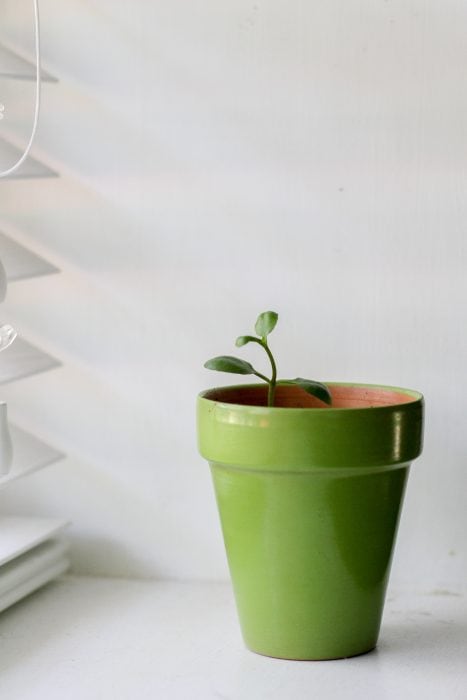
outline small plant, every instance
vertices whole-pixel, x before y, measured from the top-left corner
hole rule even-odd
[[[236,346],[241,347],[252,342],[256,343],[263,347],[270,361],[272,373],[270,378],[257,371],[251,364],[239,358],[232,356],[217,356],[207,361],[203,366],[207,369],[245,375],[255,375],[268,384],[268,407],[274,406],[275,389],[277,385],[297,385],[310,394],[328,404],[332,402],[331,396],[327,387],[322,383],[302,378],[278,380],[276,363],[269,347],[267,337],[274,329],[278,320],[278,314],[273,311],[266,311],[259,315],[255,325],[256,336],[248,335],[239,336],[236,340]]]

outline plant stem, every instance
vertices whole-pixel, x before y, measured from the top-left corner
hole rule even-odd
[[[271,378],[268,382],[269,385],[268,390],[268,407],[274,406],[274,401],[276,384],[277,376],[277,370],[274,358],[271,351],[268,346],[266,338],[261,342],[269,358],[271,365],[272,370],[272,374]]]
[[[264,375],[255,370],[254,373],[257,376],[261,379],[265,381],[266,383],[270,384],[270,380]]]

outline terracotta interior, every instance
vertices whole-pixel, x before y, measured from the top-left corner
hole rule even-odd
[[[329,387],[333,399],[332,408],[366,408],[392,405],[411,402],[415,400],[413,396],[383,388],[335,385]],[[205,398],[216,401],[244,405],[267,406],[267,386],[251,386],[226,387],[211,390],[205,394]],[[327,404],[310,395],[298,386],[285,385],[276,387],[275,402],[275,407],[307,408],[327,408]]]

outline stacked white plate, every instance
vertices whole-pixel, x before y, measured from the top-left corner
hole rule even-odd
[[[65,572],[69,567],[68,545],[62,533],[68,522],[54,519],[2,516],[0,520],[0,612],[30,593]]]

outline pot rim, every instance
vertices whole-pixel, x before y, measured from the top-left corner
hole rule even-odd
[[[253,387],[265,387],[266,383],[255,383],[228,385],[214,387],[201,391],[198,395],[198,400],[206,401],[227,409],[253,409],[255,413],[269,414],[273,412],[275,414],[295,412],[320,412],[324,410],[328,413],[357,412],[393,411],[395,407],[412,405],[418,402],[424,404],[424,395],[419,391],[396,386],[358,382],[324,381],[325,385],[331,387],[352,387],[373,390],[377,390],[407,397],[405,400],[382,405],[370,406],[350,406],[340,407],[323,404],[319,406],[264,406],[252,404],[223,401],[210,396],[209,394],[225,390],[246,389]]]

